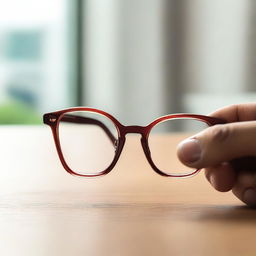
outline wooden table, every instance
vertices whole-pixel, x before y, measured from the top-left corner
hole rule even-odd
[[[140,145],[139,136],[127,136],[127,143],[118,164],[112,172],[106,176],[99,178],[87,179],[74,177],[65,172],[60,163],[56,153],[49,127],[33,126],[2,126],[0,129],[1,155],[0,204],[0,255],[8,256],[75,255],[117,255],[241,255],[256,255],[256,211],[243,206],[231,193],[219,193],[213,190],[205,180],[203,173],[191,178],[185,179],[164,178],[153,172],[145,158]]]

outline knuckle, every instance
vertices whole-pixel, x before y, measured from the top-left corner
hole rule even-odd
[[[228,140],[232,132],[232,130],[231,126],[225,125],[216,125],[212,127],[211,126],[209,133],[210,131],[210,136],[213,141],[218,142],[224,142]]]

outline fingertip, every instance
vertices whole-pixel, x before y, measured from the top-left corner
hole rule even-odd
[[[255,172],[244,170],[246,171],[240,171],[238,174],[237,180],[232,190],[233,194],[248,206],[255,207],[256,205],[256,177]]]
[[[256,189],[254,188],[249,188],[245,190],[243,194],[243,200],[248,206],[255,207],[256,205]]]
[[[201,147],[198,140],[194,138],[190,138],[183,141],[178,145],[177,150],[177,154],[180,161],[186,165],[192,167],[197,167],[196,164],[200,159],[201,157],[201,151],[202,153]]]
[[[205,175],[207,179],[214,188],[218,191],[222,192],[226,192],[232,189],[235,183],[236,177],[236,176],[235,172],[229,163],[223,163],[219,165],[214,167],[210,167],[206,169],[205,170]]]

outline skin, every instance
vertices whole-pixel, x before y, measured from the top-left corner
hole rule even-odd
[[[227,124],[214,126],[207,129],[180,143],[177,152],[180,161],[187,166],[195,168],[204,168],[206,178],[215,189],[222,192],[232,190],[233,194],[247,205],[252,206],[256,206],[256,103],[242,104],[228,106],[211,113],[210,116],[221,118],[227,121]],[[188,145],[188,139],[191,143],[191,139],[200,149],[200,154]],[[245,160],[247,156],[251,156],[251,161]],[[233,159],[241,159],[234,163]]]

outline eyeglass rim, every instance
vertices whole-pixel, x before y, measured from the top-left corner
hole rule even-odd
[[[148,137],[152,129],[158,124],[164,121],[174,119],[194,119],[205,122],[208,126],[212,126],[218,124],[222,124],[227,123],[222,119],[204,115],[193,114],[183,113],[171,114],[162,116],[154,120],[149,124],[145,126],[139,126],[135,125],[131,126],[125,126],[122,124],[114,117],[110,114],[104,111],[95,108],[89,107],[74,107],[56,111],[47,113],[43,115],[43,122],[51,128],[55,144],[59,158],[65,170],[72,175],[76,176],[85,177],[95,177],[102,176],[107,174],[113,169],[117,162],[121,154],[126,139],[125,135],[128,133],[140,133],[142,137],[141,138],[141,142],[144,153],[152,169],[157,173],[162,176],[167,177],[189,177],[194,175],[201,170],[197,169],[190,173],[180,174],[170,174],[163,171],[158,168],[154,163],[150,154],[149,146],[148,141]],[[71,112],[76,112],[81,111],[96,113],[104,116],[112,121],[116,128],[118,135],[118,142],[114,158],[110,164],[105,170],[98,172],[94,174],[82,174],[71,169],[67,163],[65,159],[62,151],[61,146],[59,135],[59,124],[61,119],[64,114]]]

